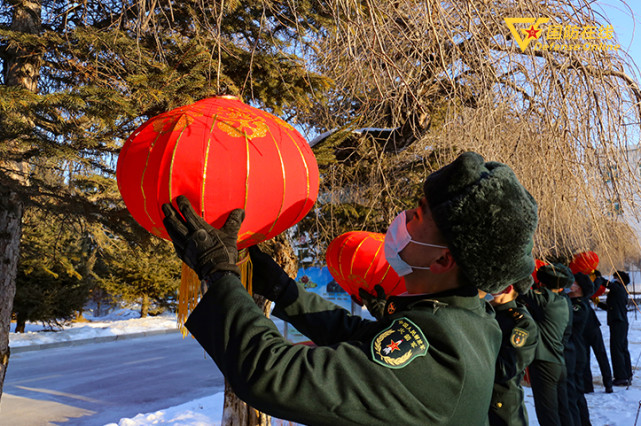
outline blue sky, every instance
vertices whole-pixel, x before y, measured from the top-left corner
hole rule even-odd
[[[626,6],[617,0],[597,0],[593,6],[594,10],[601,14],[605,14],[610,20],[613,26],[616,38],[621,46],[621,49],[630,55],[636,64],[637,67],[641,67],[641,2],[638,0],[628,0],[628,5]],[[638,76],[639,72],[632,73]]]

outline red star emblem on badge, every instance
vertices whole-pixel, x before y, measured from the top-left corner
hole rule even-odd
[[[396,342],[392,340],[390,344],[386,346],[386,347],[390,349],[390,352],[392,352],[396,350],[398,350],[400,351],[399,343],[403,342],[401,341]]]
[[[523,30],[524,32],[528,34],[528,38],[538,38],[538,32],[542,31],[539,29],[535,29],[533,24],[529,29]]]

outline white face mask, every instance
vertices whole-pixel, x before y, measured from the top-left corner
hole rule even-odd
[[[391,223],[385,235],[384,244],[384,248],[386,260],[399,276],[409,275],[415,269],[429,270],[431,267],[424,267],[412,266],[408,264],[400,257],[400,253],[410,242],[425,246],[440,248],[448,248],[445,246],[419,242],[412,239],[407,229],[406,222],[406,212],[402,211]]]

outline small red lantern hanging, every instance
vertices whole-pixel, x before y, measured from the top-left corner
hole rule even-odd
[[[404,279],[398,276],[385,259],[384,250],[384,234],[361,231],[352,231],[341,235],[333,240],[328,247],[326,254],[326,261],[331,274],[339,285],[349,294],[361,301],[358,291],[361,287],[370,293],[375,294],[373,289],[376,284],[380,284],[384,289],[387,296],[400,294],[406,291]]]
[[[583,273],[587,275],[592,275],[597,268],[599,263],[599,257],[595,252],[591,251],[588,251],[575,254],[569,266],[573,274],[579,273]]]
[[[139,224],[155,235],[169,240],[163,225],[162,203],[174,203],[177,195],[185,195],[204,219],[215,227],[221,228],[232,209],[244,208],[246,216],[239,232],[238,248],[243,249],[273,237],[300,221],[312,207],[318,194],[319,178],[316,160],[307,142],[292,126],[275,116],[245,104],[235,97],[221,96],[202,100],[153,117],[139,127],[126,141],[119,155],[116,174],[119,190],[130,213]],[[200,286],[193,278],[193,272],[183,264],[183,279],[180,292],[179,319],[181,323],[197,301]],[[247,273],[247,254],[241,250],[241,270]],[[244,274],[244,283],[248,286],[251,280]],[[191,272],[191,279],[185,278]]]
[[[597,288],[595,292],[591,297],[593,300],[601,296],[605,293],[606,288],[604,285],[600,285],[599,288]]]

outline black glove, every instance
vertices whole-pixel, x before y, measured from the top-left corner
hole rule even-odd
[[[359,290],[359,294],[364,304],[367,308],[371,315],[378,320],[382,319],[384,316],[384,309],[386,305],[387,300],[384,289],[381,285],[378,284],[373,287],[377,295],[375,296],[369,293],[361,287]]]
[[[223,227],[219,230],[208,224],[204,219],[197,215],[187,198],[182,195],[177,197],[176,201],[182,217],[174,207],[168,203],[162,205],[162,210],[165,216],[163,223],[167,232],[171,238],[178,256],[182,260],[199,275],[202,281],[207,275],[217,271],[230,271],[240,276],[240,270],[236,264],[238,260],[237,235],[245,215],[244,210],[236,209],[230,213]]]
[[[252,291],[261,295],[272,301],[276,301],[280,295],[290,283],[292,280],[282,268],[267,254],[263,252],[256,246],[249,247],[249,254],[251,259],[253,271],[252,276]]]

